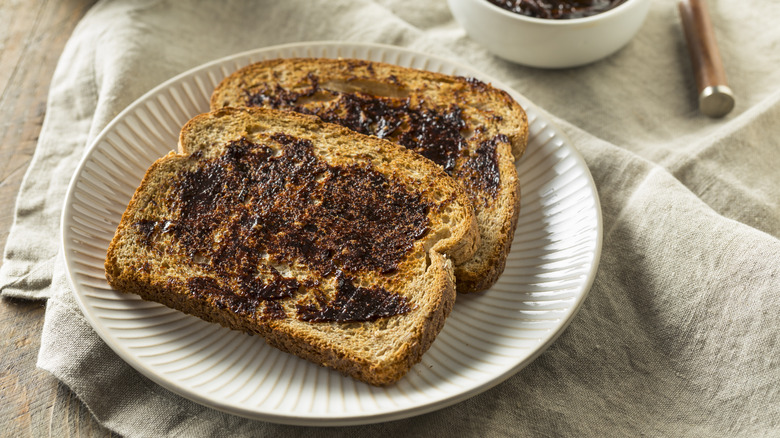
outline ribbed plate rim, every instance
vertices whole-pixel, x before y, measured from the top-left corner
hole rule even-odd
[[[61,237],[64,250],[67,276],[79,306],[88,321],[103,340],[126,362],[142,374],[164,387],[184,397],[204,405],[230,413],[255,419],[280,423],[298,425],[336,426],[366,424],[400,419],[437,410],[467,399],[502,382],[529,364],[553,343],[574,318],[586,297],[595,277],[601,253],[602,235],[602,218],[596,187],[584,160],[565,135],[556,128],[526,99],[515,91],[487,75],[459,63],[440,57],[400,47],[380,44],[349,43],[334,41],[319,41],[286,44],[245,51],[209,62],[189,70],[164,82],[143,95],[116,116],[89,145],[70,182],[61,219]],[[543,125],[543,129],[551,132],[552,137],[560,142],[555,151],[564,150],[574,162],[574,166],[581,170],[587,178],[587,190],[593,204],[595,224],[591,236],[584,236],[592,248],[588,248],[592,257],[586,277],[576,285],[574,301],[567,309],[557,328],[529,354],[524,355],[510,368],[486,381],[461,391],[457,391],[435,399],[382,412],[356,414],[345,412],[326,415],[261,411],[245,408],[210,398],[159,375],[138,358],[121,347],[90,308],[81,284],[74,278],[74,261],[71,256],[72,250],[79,248],[68,225],[74,216],[73,206],[79,177],[99,146],[121,121],[136,110],[142,103],[176,83],[218,65],[231,62],[243,64],[251,58],[274,52],[325,50],[334,48],[355,51],[366,50],[369,54],[372,49],[384,54],[407,55],[444,65],[492,84],[507,91],[525,107],[530,117]]]

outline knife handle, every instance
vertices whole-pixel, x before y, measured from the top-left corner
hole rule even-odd
[[[734,106],[734,97],[728,83],[705,0],[681,0],[678,5],[690,57],[696,81],[699,98],[699,108],[702,113],[710,117],[722,117],[729,113]]]

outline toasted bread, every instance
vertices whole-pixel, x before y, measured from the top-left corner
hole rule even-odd
[[[527,117],[521,106],[505,92],[475,79],[452,76],[369,61],[345,59],[295,58],[267,60],[241,68],[223,80],[211,95],[211,108],[250,106],[288,110],[315,115],[328,122],[340,124],[358,132],[394,141],[434,161],[466,189],[475,208],[482,243],[473,258],[456,266],[457,292],[479,292],[492,286],[503,271],[513,238],[520,206],[520,190],[514,161],[523,154],[528,137]]]
[[[398,380],[421,358],[443,326],[455,299],[453,264],[473,257],[479,238],[472,206],[463,189],[434,164],[388,141],[366,136],[306,115],[257,108],[223,109],[194,117],[181,130],[178,153],[173,151],[151,165],[127,207],[106,255],[106,277],[112,287],[234,329],[263,336],[270,345],[374,385],[388,385]]]

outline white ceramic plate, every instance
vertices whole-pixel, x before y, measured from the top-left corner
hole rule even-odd
[[[399,383],[384,389],[370,386],[269,347],[261,339],[225,329],[134,296],[117,293],[106,284],[103,266],[106,250],[125,208],[149,164],[176,147],[180,127],[194,115],[208,111],[209,94],[222,78],[248,63],[276,57],[355,57],[482,79],[512,92],[479,72],[450,61],[390,46],[322,42],[286,45],[262,49],[215,61],[173,78],[141,97],[113,120],[91,146],[71,181],[62,219],[62,236],[68,272],[79,304],[94,329],[123,360],[160,385],[196,402],[239,415],[267,421],[303,425],[349,425],[393,420],[429,412],[462,401],[503,381],[531,362],[564,330],[582,303],[595,275],[601,248],[601,216],[596,190],[584,161],[567,140],[524,99],[513,93],[529,114],[530,143],[518,166],[522,191],[522,206],[514,242],[504,274],[491,290],[474,296],[459,296],[452,313],[439,337],[423,358]]]

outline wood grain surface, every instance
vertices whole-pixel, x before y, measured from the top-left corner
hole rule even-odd
[[[51,78],[62,50],[77,23],[92,5],[95,0],[0,0],[0,121],[0,245],[4,247],[13,219],[13,208],[23,177],[32,157],[45,115],[47,95]],[[113,436],[110,432],[98,424],[86,408],[69,389],[47,373],[35,368],[45,310],[45,302],[8,299],[1,299],[0,304],[0,415],[0,437],[78,436],[82,437]]]

